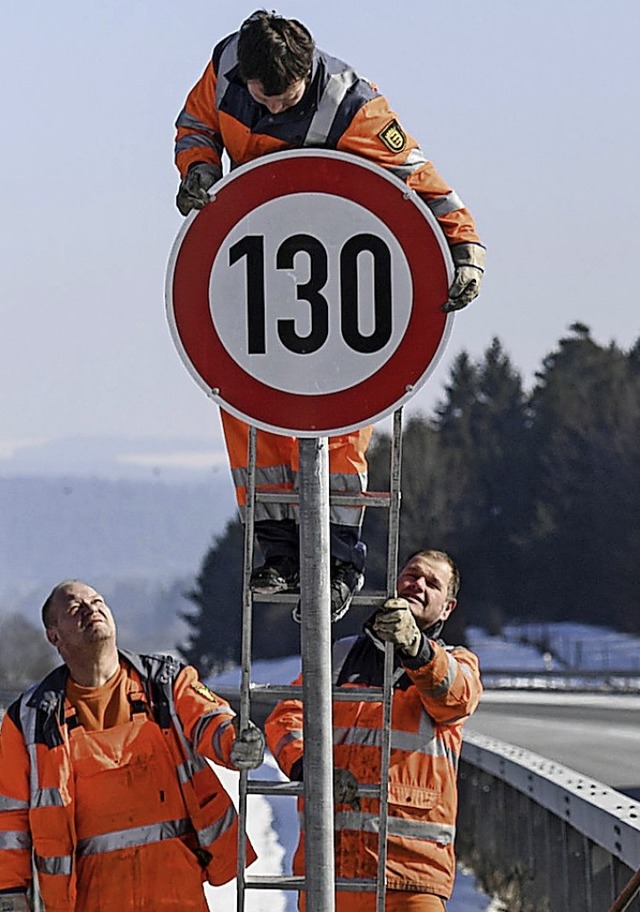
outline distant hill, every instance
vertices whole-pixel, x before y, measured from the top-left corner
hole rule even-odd
[[[169,483],[162,481],[109,480],[84,477],[0,477],[0,614],[14,611],[25,595],[39,603],[55,582],[68,577],[80,577],[103,587],[110,587],[123,580],[145,581],[145,585],[169,583],[179,578],[192,579],[213,539],[235,513],[235,503],[230,478],[226,470],[198,476],[199,480],[191,483]]]
[[[186,437],[113,437],[81,436],[13,441],[0,439],[0,478],[72,476],[120,480],[180,482],[200,482],[219,472],[228,477],[227,459],[218,426],[212,423],[210,436],[196,438]]]

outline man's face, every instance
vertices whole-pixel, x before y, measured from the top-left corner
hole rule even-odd
[[[72,656],[80,652],[90,652],[93,646],[111,640],[115,641],[116,632],[115,623],[111,612],[101,595],[91,587],[81,582],[74,582],[68,584],[58,592],[51,608],[50,625],[46,631],[47,638],[58,650],[63,657]]]
[[[452,569],[446,561],[432,557],[420,556],[410,560],[400,572],[397,582],[397,595],[408,601],[412,613],[420,629],[426,629],[440,620],[446,620],[456,606],[456,599],[449,597],[449,586],[452,579]]]
[[[254,101],[266,107],[271,114],[278,114],[292,107],[300,101],[304,94],[306,86],[306,80],[302,79],[291,84],[283,93],[276,95],[265,95],[262,83],[258,80],[248,80],[246,84],[247,89]]]

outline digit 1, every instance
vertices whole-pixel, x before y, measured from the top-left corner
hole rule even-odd
[[[265,321],[265,296],[264,235],[247,235],[242,238],[229,249],[229,266],[233,265],[244,256],[246,256],[247,323],[247,348],[248,354],[266,354],[266,348],[265,338],[266,332]]]

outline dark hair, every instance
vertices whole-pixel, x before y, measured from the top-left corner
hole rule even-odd
[[[244,81],[259,80],[266,96],[280,95],[294,83],[307,77],[311,70],[315,45],[310,32],[299,21],[278,16],[275,12],[260,10],[253,13],[241,26],[238,40],[237,55],[240,76]]]
[[[430,558],[444,562],[450,567],[451,573],[447,594],[449,598],[456,598],[458,594],[460,586],[460,575],[458,567],[450,555],[443,551],[431,549],[422,549],[411,553],[405,562],[405,567],[412,559],[423,557]]]

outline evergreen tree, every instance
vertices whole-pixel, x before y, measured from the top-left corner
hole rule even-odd
[[[446,494],[439,535],[443,544],[460,562],[465,580],[465,599],[472,608],[474,621],[493,627],[512,607],[513,592],[520,579],[522,532],[529,514],[531,493],[527,469],[528,419],[527,404],[520,377],[498,339],[494,339],[481,360],[475,363],[463,352],[454,363],[445,401],[437,409],[436,427],[438,431],[439,482]]]
[[[244,528],[238,519],[228,522],[222,535],[216,539],[204,558],[195,586],[186,596],[196,607],[196,611],[183,613],[182,617],[192,629],[188,642],[179,647],[180,653],[203,674],[215,673],[241,663],[242,616],[242,583],[244,540]],[[291,618],[291,605],[254,601],[252,660],[276,658],[299,653],[300,628]]]
[[[638,436],[640,429],[640,384],[636,348],[627,356],[614,344],[604,347],[593,341],[588,327],[578,322],[570,327],[570,335],[560,340],[558,348],[545,359],[531,398],[533,424],[532,445],[537,494],[535,520],[530,541],[527,598],[532,608],[552,619],[574,618],[592,622],[614,623],[626,616],[625,625],[638,627],[636,620],[624,614],[632,592],[637,591],[640,580],[637,561],[639,500],[637,480],[639,471]]]
[[[228,522],[222,535],[216,538],[213,545],[205,555],[194,589],[187,593],[187,597],[196,607],[195,612],[186,612],[181,616],[192,629],[188,642],[179,647],[186,661],[196,666],[203,675],[218,672],[229,666],[239,664],[241,656],[241,615],[243,544],[243,527],[238,519]]]

